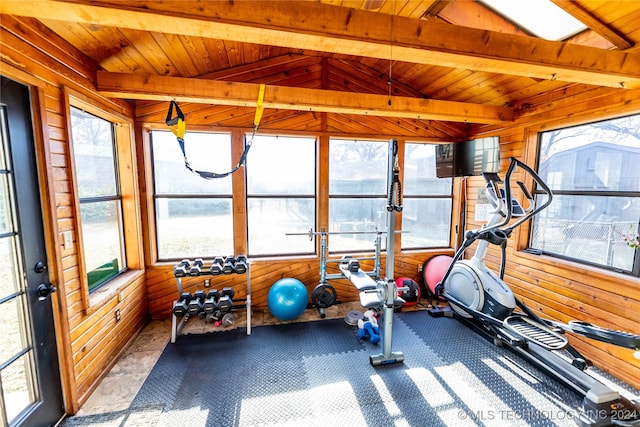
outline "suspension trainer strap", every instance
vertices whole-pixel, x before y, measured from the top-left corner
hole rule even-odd
[[[394,165],[393,168],[392,179],[389,185],[388,199],[387,208],[388,211],[394,211],[401,212],[403,208],[402,203],[402,189],[400,180],[399,176],[400,172],[398,161],[398,151],[397,140],[393,140],[393,161]],[[394,201],[394,194],[396,195],[396,199]]]
[[[186,123],[184,115],[176,101],[171,100],[166,119],[166,124],[176,137],[181,150],[183,154],[186,169],[199,176],[205,179],[213,179],[222,178],[230,175],[237,171],[245,162],[250,148],[260,123],[264,109],[263,104],[264,99],[265,85],[261,84],[260,86],[255,117],[253,126],[252,135],[249,141],[245,141],[245,147],[237,164],[230,171],[223,173],[204,171],[197,170],[191,167],[188,161],[186,153],[184,137],[186,129]],[[176,117],[173,117],[174,106],[176,111]]]

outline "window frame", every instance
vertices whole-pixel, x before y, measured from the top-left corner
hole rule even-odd
[[[633,277],[640,277],[640,249],[635,249],[630,271],[619,268],[574,257],[567,255],[549,251],[544,249],[533,247],[533,242],[536,225],[536,218],[531,218],[524,251],[536,255],[543,255],[554,258],[604,270],[605,271],[622,274]],[[541,166],[541,159],[542,141],[544,133],[574,128],[620,119],[627,117],[637,115],[640,119],[640,113],[617,116],[598,120],[587,121],[538,131],[535,136],[535,158],[536,170],[539,171]],[[596,197],[640,197],[640,191],[585,190],[575,189],[552,189],[553,196]],[[533,192],[534,199],[534,203],[538,203],[538,197],[546,194],[536,186]],[[589,167],[588,163],[585,167]]]
[[[157,200],[161,199],[174,200],[178,199],[199,200],[228,200],[231,208],[231,220],[233,225],[232,229],[235,229],[234,206],[234,186],[233,179],[231,179],[230,190],[229,194],[203,193],[194,193],[184,194],[166,193],[158,194],[156,186],[156,171],[153,144],[153,132],[172,133],[165,129],[155,128],[151,128],[148,132],[148,137],[144,147],[148,147],[149,159],[149,167],[151,171],[149,178],[149,185],[152,189],[149,199],[149,203],[150,217],[153,222],[153,226],[150,232],[153,241],[152,250],[152,256],[155,262],[173,262],[189,257],[193,258],[200,257],[225,256],[232,253],[237,242],[235,234],[232,230],[231,237],[231,247],[227,253],[219,254],[214,254],[184,255],[173,257],[160,257],[158,214],[157,209]],[[231,165],[233,161],[234,151],[234,136],[232,132],[217,129],[213,130],[196,128],[196,129],[189,131],[185,134],[185,140],[188,140],[188,134],[208,134],[225,135],[229,137],[229,164]],[[175,141],[176,147],[179,142]],[[226,170],[217,172],[226,172]],[[176,138],[171,135],[174,140]]]
[[[453,198],[454,178],[441,178],[433,177],[436,179],[450,179],[450,186],[448,195],[442,194],[406,194],[406,175],[407,145],[428,145],[433,147],[435,152],[436,143],[409,141],[405,141],[404,146],[402,151],[404,156],[402,169],[403,175],[402,184],[403,182],[403,204],[407,199],[412,200],[439,200],[448,199],[450,204],[449,227],[447,234],[446,244],[442,246],[426,246],[406,247],[402,244],[404,235],[401,235],[400,243],[401,251],[420,251],[440,249],[451,248],[451,234],[453,226],[454,196]],[[405,228],[405,210],[403,209],[402,215],[403,229]]]
[[[73,201],[71,205],[74,229],[59,229],[61,240],[66,241],[66,237],[71,237],[73,245],[69,248],[62,246],[63,254],[77,253],[78,271],[82,300],[86,314],[92,312],[114,294],[120,294],[124,288],[142,274],[144,267],[141,224],[139,210],[140,206],[138,193],[135,141],[133,134],[133,123],[129,118],[119,111],[114,110],[113,105],[102,100],[89,97],[67,87],[63,87],[65,119],[68,139],[68,155],[69,175],[71,183],[69,191]],[[121,268],[118,274],[101,284],[90,292],[85,261],[80,203],[74,153],[71,114],[71,108],[79,109],[111,123],[113,128],[115,170],[119,191],[121,226],[121,242],[126,268]],[[72,240],[75,232],[75,241]]]
[[[244,178],[246,217],[246,244],[248,256],[255,257],[298,257],[313,256],[317,255],[317,245],[314,244],[312,248],[309,252],[289,252],[267,253],[260,253],[256,254],[251,252],[251,245],[249,237],[250,220],[249,215],[249,202],[251,199],[280,200],[295,199],[300,200],[312,200],[313,208],[313,220],[311,226],[315,230],[318,220],[318,187],[319,137],[315,135],[297,135],[281,134],[262,134],[258,137],[277,138],[305,139],[309,141],[313,140],[314,148],[314,152],[313,165],[314,169],[313,180],[313,192],[309,194],[299,193],[251,193],[249,186],[250,165],[246,170]],[[252,133],[246,133],[244,136],[248,142],[252,137]],[[249,166],[251,161],[249,153],[247,163]],[[290,239],[301,237],[288,237]],[[291,230],[291,232],[296,232],[296,230]]]
[[[384,208],[385,216],[380,224],[382,229],[385,229],[387,225],[386,214],[386,205],[388,197],[387,191],[388,158],[388,148],[389,140],[374,138],[361,138],[341,136],[330,136],[328,143],[328,160],[329,172],[327,178],[327,217],[328,231],[335,232],[333,228],[336,225],[331,222],[331,210],[332,200],[365,200],[373,202],[377,200],[383,200],[382,205]],[[384,154],[383,158],[384,166],[384,193],[376,194],[346,194],[340,193],[336,194],[331,192],[331,153],[333,141],[361,142],[372,143],[378,143],[384,146]],[[369,247],[364,246],[347,249],[333,250],[329,242],[328,253],[333,254],[368,253],[375,251],[374,239],[374,234],[375,230],[365,230],[372,232],[370,240],[368,235],[365,241]],[[386,254],[386,239],[383,239],[381,252]]]

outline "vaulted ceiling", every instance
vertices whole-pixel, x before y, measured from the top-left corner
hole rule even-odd
[[[158,119],[158,101],[182,100],[188,113],[206,115],[209,123],[227,126],[245,126],[252,121],[260,84],[265,84],[266,120],[285,122],[297,116],[333,112],[324,128],[351,126],[354,132],[363,132],[357,116],[384,117],[384,131],[394,132],[394,127],[415,128],[416,133],[443,139],[461,138],[467,123],[496,123],[513,120],[527,100],[544,93],[576,87],[640,88],[640,1],[560,0],[552,1],[586,25],[587,29],[563,41],[546,41],[527,32],[480,1],[462,0],[183,1],[105,1],[1,0],[0,11],[17,26],[43,28],[62,41],[74,47],[96,64],[98,89],[108,96],[136,100],[137,114],[144,119]]]

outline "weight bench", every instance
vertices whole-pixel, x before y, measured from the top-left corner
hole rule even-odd
[[[378,306],[382,306],[385,302],[385,293],[384,286],[380,286],[366,273],[361,269],[354,271],[349,270],[349,266],[346,264],[340,264],[339,267],[342,273],[360,292],[360,302],[363,307],[370,308]],[[394,301],[394,306],[400,306],[404,304],[404,300],[397,296]],[[384,282],[378,282],[382,285],[384,285]]]

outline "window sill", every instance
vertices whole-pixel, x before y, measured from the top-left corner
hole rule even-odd
[[[113,298],[119,298],[122,291],[128,286],[144,275],[144,270],[129,270],[110,281],[95,291],[89,294],[89,306],[86,310],[86,314],[90,314],[104,305]]]

